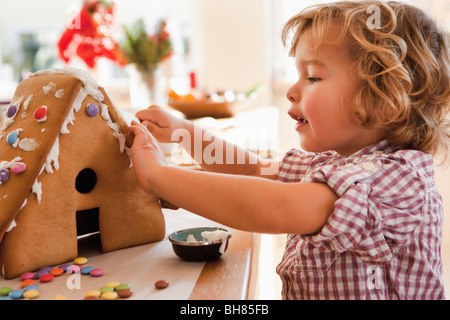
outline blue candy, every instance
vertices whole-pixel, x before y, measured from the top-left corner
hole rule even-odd
[[[15,143],[18,138],[18,133],[15,131],[10,133],[7,136],[7,143],[11,145]]]
[[[81,273],[84,275],[88,275],[91,273],[89,272],[95,269],[95,268],[90,266],[86,266],[81,269]]]
[[[23,297],[23,290],[14,290],[9,293],[9,297],[11,297],[13,299],[19,299]]]
[[[39,286],[37,285],[29,285],[23,288],[23,290],[24,292],[30,290],[39,290]]]

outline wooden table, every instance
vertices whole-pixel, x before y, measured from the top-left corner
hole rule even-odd
[[[131,284],[134,294],[128,299],[133,300],[232,300],[252,299],[254,295],[256,268],[259,251],[258,235],[229,228],[198,216],[183,209],[173,210],[163,209],[166,220],[166,237],[161,241],[155,243],[124,249],[102,254],[95,236],[90,237],[79,242],[79,255],[88,258],[88,265],[105,270],[105,275],[96,279],[88,275],[80,275],[64,274],[55,278],[49,283],[41,283],[37,281],[40,291],[38,299],[43,300],[53,299],[57,295],[65,296],[70,300],[83,300],[87,291],[101,289],[107,282],[114,281]],[[223,256],[216,260],[207,262],[191,262],[185,261],[176,256],[168,239],[170,233],[187,228],[217,226],[224,227],[232,233],[227,250]],[[0,277],[0,287],[10,287],[14,290],[19,289],[21,282],[19,278],[7,280]],[[154,283],[159,280],[167,280],[170,284],[168,288],[163,290],[158,290],[154,287]]]

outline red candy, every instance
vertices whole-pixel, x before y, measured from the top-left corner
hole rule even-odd
[[[42,275],[39,279],[41,282],[49,282],[53,280],[54,276],[51,274],[46,274]]]
[[[47,116],[47,107],[45,106],[43,106],[39,108],[34,112],[34,116],[35,118],[38,122],[45,121]]]

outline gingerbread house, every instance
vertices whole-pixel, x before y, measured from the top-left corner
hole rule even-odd
[[[103,252],[159,241],[165,237],[165,223],[158,198],[148,194],[138,185],[129,152],[133,137],[128,128],[127,118],[114,106],[105,92],[87,72],[75,69],[56,69],[39,71],[19,84],[10,105],[3,114],[0,130],[0,261],[3,276],[7,279],[16,277],[24,272],[38,269],[45,266],[53,266],[75,259],[78,254],[78,237],[84,234],[99,232]]]

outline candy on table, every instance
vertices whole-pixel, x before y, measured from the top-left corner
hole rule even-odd
[[[81,269],[81,273],[84,275],[89,275],[91,271],[95,269],[94,267],[90,266],[86,266]]]
[[[34,284],[33,285],[29,285],[23,288],[23,290],[24,292],[30,290],[39,290],[39,286],[38,286]]]
[[[156,282],[155,283],[155,287],[158,289],[164,289],[168,287],[169,286],[169,282],[168,282],[164,280],[160,280]]]
[[[41,276],[40,276],[39,280],[44,283],[49,282],[53,280],[54,276],[48,273],[49,274],[45,274]]]
[[[51,300],[67,300],[67,297],[62,295],[58,295],[56,296]]]
[[[30,285],[34,285],[35,283],[36,282],[32,279],[25,279],[27,280],[23,280],[21,284],[21,287],[22,289]]]
[[[88,259],[84,257],[79,257],[75,259],[74,262],[77,265],[83,265],[87,263],[88,261]]]
[[[131,288],[129,289],[124,289],[116,291],[120,299],[121,298],[129,298],[132,294],[133,292]]]
[[[100,287],[99,292],[102,294],[106,292],[113,291],[114,291],[114,288],[106,286],[105,286],[101,288]]]
[[[23,290],[13,290],[7,295],[13,299],[19,299],[23,297]]]
[[[32,290],[28,290],[24,292],[23,293],[23,297],[27,299],[34,299],[38,297],[39,295],[39,291],[34,289],[30,289]]]
[[[101,294],[101,299],[106,300],[114,300],[118,298],[118,296],[117,292],[113,291],[108,291]]]
[[[55,268],[51,270],[50,269],[49,273],[54,276],[56,277],[61,275],[65,272],[64,271],[62,268]]]
[[[13,289],[9,287],[1,287],[0,290],[0,296],[8,296],[8,295],[12,290],[13,292]]]
[[[94,277],[99,277],[104,275],[104,271],[103,270],[99,268],[96,268],[90,271],[90,275]]]
[[[21,281],[22,280],[33,279],[35,275],[33,272],[26,272],[24,273],[20,276]]]

